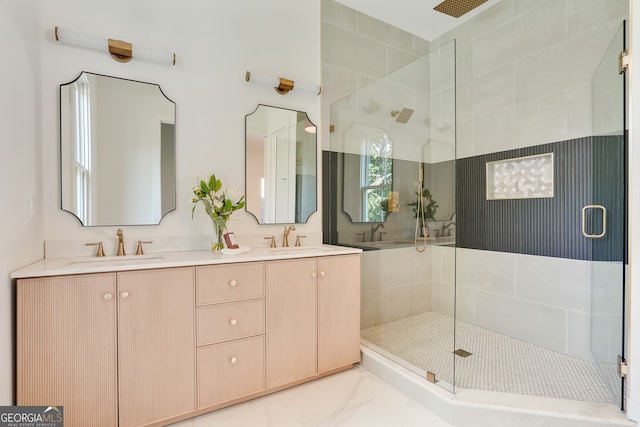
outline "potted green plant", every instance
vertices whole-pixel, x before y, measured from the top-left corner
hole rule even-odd
[[[435,220],[435,214],[438,207],[439,207],[437,203],[433,198],[433,195],[427,187],[422,190],[422,196],[421,205],[423,209],[424,217],[425,220]],[[415,217],[420,217],[420,212],[418,206],[418,198],[420,197],[420,193],[416,190],[416,201],[408,204],[408,206],[412,206]]]

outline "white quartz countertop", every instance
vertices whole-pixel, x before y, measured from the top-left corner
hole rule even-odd
[[[317,245],[313,246],[268,248],[252,248],[247,252],[235,254],[215,254],[210,251],[189,251],[158,253],[153,253],[142,255],[110,256],[100,258],[96,257],[74,257],[46,258],[15,271],[10,275],[13,279],[53,276],[150,269],[221,264],[241,262],[261,261],[337,255],[358,254],[362,250],[356,248],[327,245]]]

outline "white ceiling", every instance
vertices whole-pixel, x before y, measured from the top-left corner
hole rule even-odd
[[[501,0],[490,0],[468,13],[457,19],[432,9],[443,0],[336,0],[337,2],[420,37],[430,41],[500,1]]]

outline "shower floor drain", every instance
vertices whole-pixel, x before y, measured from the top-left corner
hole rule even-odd
[[[462,349],[458,349],[453,352],[454,354],[464,358],[468,357],[472,355],[472,353]]]

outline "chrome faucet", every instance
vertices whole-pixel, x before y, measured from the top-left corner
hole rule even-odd
[[[374,241],[374,236],[376,231],[380,228],[384,228],[384,224],[380,223],[378,224],[373,224],[371,225],[370,236],[370,241]]]
[[[294,225],[290,225],[290,226],[287,227],[287,226],[284,227],[283,238],[283,242],[282,246],[285,247],[289,247],[289,245],[288,238],[291,231],[296,229]]]
[[[124,247],[124,237],[123,230],[119,228],[116,234],[118,238],[117,256],[122,256],[126,255],[126,253]]]

